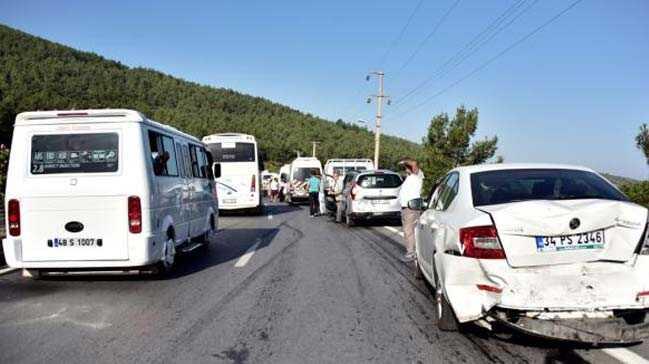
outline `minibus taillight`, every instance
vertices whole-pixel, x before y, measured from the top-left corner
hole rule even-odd
[[[142,229],[142,215],[140,199],[138,196],[128,196],[128,217],[129,231],[134,234],[141,233]]]
[[[250,190],[252,192],[256,192],[256,176],[253,174],[251,179]]]
[[[12,236],[19,236],[21,233],[20,205],[18,200],[14,199],[8,200],[8,222],[9,234]]]

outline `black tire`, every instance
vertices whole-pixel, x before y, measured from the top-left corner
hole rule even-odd
[[[414,263],[414,278],[417,280],[423,280],[424,278],[424,276],[421,270],[421,267],[419,263],[417,258],[416,257],[413,263]]]
[[[160,261],[153,266],[153,274],[156,278],[161,279],[167,278],[172,274],[176,267],[176,258],[177,252],[174,245],[173,250],[173,259],[170,263],[163,260]],[[167,235],[168,235],[167,241],[165,242],[166,244],[170,243],[173,244],[174,238],[174,234],[173,230],[170,230]],[[162,248],[166,250],[166,246]]]
[[[435,315],[437,325],[440,331],[453,332],[460,330],[460,325],[454,312],[451,306],[443,293],[443,289],[440,288],[440,282],[435,268],[434,266],[435,286],[436,317]]]

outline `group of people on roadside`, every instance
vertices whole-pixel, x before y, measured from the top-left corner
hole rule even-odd
[[[415,244],[415,230],[421,211],[409,207],[408,203],[413,200],[421,198],[421,192],[423,184],[424,175],[415,159],[411,158],[405,158],[399,162],[399,166],[404,170],[406,176],[401,186],[398,198],[401,206],[401,216],[406,252],[402,259],[406,263],[414,261],[416,257],[414,250]],[[324,213],[324,206],[322,206],[321,177],[317,170],[313,170],[308,181],[308,188],[310,204],[310,216],[313,217],[318,215]],[[342,222],[344,211],[343,199],[344,183],[344,174],[335,170],[333,178],[333,194],[336,204],[335,222]]]

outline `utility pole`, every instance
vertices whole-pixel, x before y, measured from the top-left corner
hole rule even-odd
[[[370,103],[372,98],[373,97],[377,99],[377,110],[375,126],[375,142],[374,161],[375,169],[379,169],[380,138],[382,117],[383,111],[383,100],[386,99],[388,100],[388,106],[390,103],[389,98],[390,97],[384,94],[384,73],[381,71],[374,71],[367,75],[366,80],[369,81],[372,75],[377,76],[379,81],[379,89],[377,95],[371,95],[366,102]]]
[[[320,142],[318,141],[312,141],[312,157],[316,158],[316,150],[317,146]]]

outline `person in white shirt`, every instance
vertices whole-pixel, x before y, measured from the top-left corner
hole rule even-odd
[[[277,178],[273,178],[270,183],[270,189],[271,201],[276,202],[278,201],[279,189],[279,180],[278,182]]]
[[[333,193],[335,198],[336,204],[336,217],[335,221],[338,223],[342,223],[343,206],[342,201],[343,197],[342,195],[344,187],[343,184],[344,176],[341,172],[337,171],[333,173],[335,174],[334,181],[334,186]]]
[[[414,250],[415,242],[415,228],[421,212],[418,210],[409,209],[408,202],[415,199],[421,198],[421,193],[424,177],[423,173],[419,167],[417,161],[411,158],[405,158],[399,164],[405,168],[407,175],[400,188],[399,199],[401,206],[401,215],[406,251],[406,253],[402,259],[405,262],[412,262],[416,257]]]

